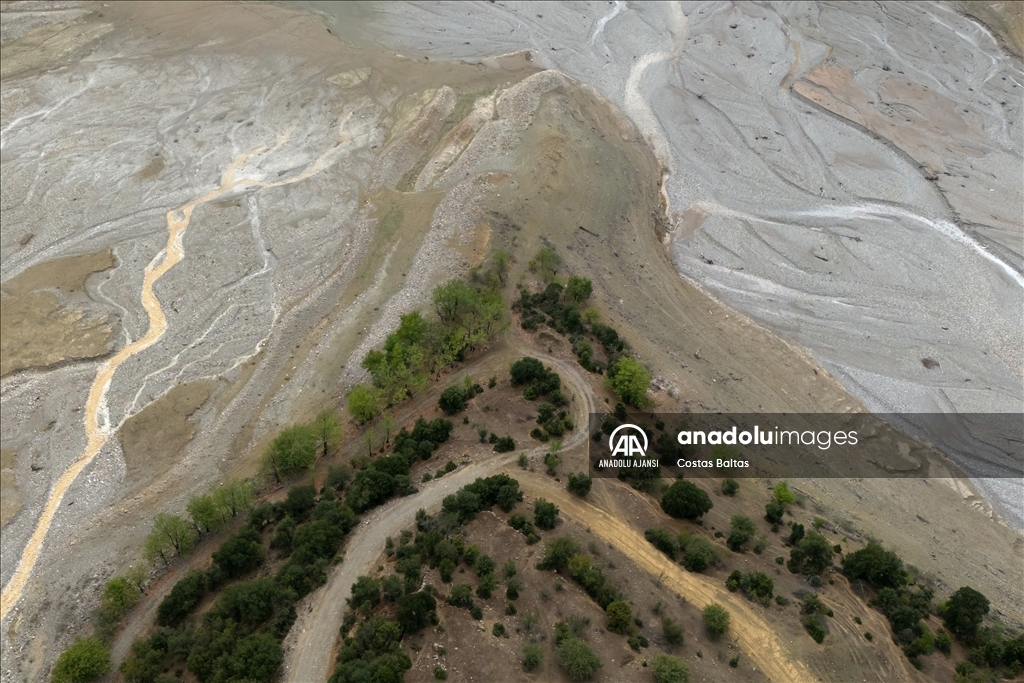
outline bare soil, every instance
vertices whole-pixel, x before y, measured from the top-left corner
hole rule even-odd
[[[4,313],[0,321],[0,376],[31,368],[45,368],[72,361],[95,358],[109,353],[119,328],[116,317],[92,299],[86,288],[90,276],[113,268],[116,264],[112,251],[108,248],[93,253],[53,260],[30,267],[4,283],[0,293]]]

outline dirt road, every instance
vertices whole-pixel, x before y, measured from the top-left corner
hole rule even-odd
[[[312,683],[326,680],[331,673],[331,653],[341,626],[346,600],[356,579],[367,571],[382,552],[387,537],[396,536],[414,523],[416,512],[421,508],[430,511],[439,508],[444,498],[480,477],[486,477],[510,465],[523,451],[509,455],[492,457],[459,469],[438,480],[422,485],[419,494],[395,500],[367,515],[349,537],[344,550],[345,560],[328,579],[326,586],[307,598],[305,605],[299,605],[299,615],[285,643],[286,650],[281,679],[287,683]],[[555,367],[562,377],[563,384],[575,398],[574,403],[576,424],[586,425],[587,414],[593,410],[594,398],[589,386],[574,367],[556,358],[530,350],[530,354]],[[582,428],[575,430],[563,446],[567,451],[580,447],[586,439],[587,431]],[[526,452],[531,456],[539,456],[548,450],[542,446]],[[481,446],[478,457],[489,453],[489,446]]]

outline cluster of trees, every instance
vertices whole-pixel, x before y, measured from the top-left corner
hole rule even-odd
[[[801,607],[801,624],[810,636],[818,643],[822,643],[828,632],[827,624],[824,619],[825,615],[830,617],[834,614],[817,595],[811,595],[804,596]]]
[[[753,572],[745,573],[735,569],[726,580],[726,586],[729,591],[734,592],[740,589],[748,599],[757,601],[766,607],[769,603],[774,594],[774,584],[772,578],[764,572]]]
[[[548,397],[548,401],[554,409],[565,405],[569,402],[560,391],[561,385],[560,375],[543,365],[537,358],[525,357],[512,364],[510,369],[511,383],[513,387],[525,386],[523,397],[531,401],[544,396]]]
[[[193,569],[179,580],[157,608],[157,631],[148,638],[136,641],[119,671],[128,683],[153,683],[175,667],[186,668],[199,682],[241,680],[272,681],[283,658],[280,643],[295,620],[295,602],[325,581],[327,565],[334,558],[343,539],[358,521],[356,514],[335,496],[334,488],[326,488],[318,499],[312,486],[292,487],[286,500],[275,504],[263,503],[251,509],[246,526],[222,544],[213,554],[213,563],[205,570]],[[275,574],[258,578],[243,579],[264,565],[269,551],[285,561]],[[196,606],[212,591],[217,597],[213,607],[200,618],[191,617]]]
[[[523,497],[517,480],[505,474],[500,474],[485,478],[480,478],[451,495],[444,498],[442,502],[442,510],[456,519],[460,525],[475,519],[477,513],[497,505],[505,512],[510,512]]]
[[[719,549],[715,544],[703,536],[682,532],[677,536],[668,530],[655,528],[645,531],[645,538],[653,545],[674,561],[678,560],[686,569],[692,572],[701,572],[719,560]]]
[[[265,471],[273,475],[277,482],[308,471],[312,468],[318,455],[322,457],[332,453],[338,446],[342,431],[335,413],[329,409],[318,414],[314,420],[307,424],[298,424],[284,430],[275,437],[264,456],[263,464]]]
[[[575,426],[574,422],[565,410],[557,411],[553,404],[545,402],[538,407],[538,415],[535,421],[542,426],[532,429],[530,436],[543,442],[547,442],[551,436],[560,437],[567,431],[573,430]]]
[[[465,409],[467,402],[473,399],[477,395],[483,392],[483,388],[478,383],[473,383],[471,378],[467,376],[464,381],[464,386],[452,385],[446,388],[442,393],[439,399],[439,407],[448,415],[453,415]]]
[[[448,440],[454,425],[449,421],[439,417],[429,422],[419,417],[410,433],[403,427],[395,437],[393,450],[390,455],[370,460],[366,467],[357,472],[346,492],[346,501],[353,510],[360,513],[382,504],[394,496],[411,494],[416,490],[409,475],[412,465],[419,459],[425,460],[430,458],[440,445]]]
[[[174,556],[184,557],[190,553],[201,535],[218,531],[234,518],[246,512],[252,506],[253,494],[249,481],[237,480],[220,486],[211,493],[193,498],[187,505],[190,521],[176,515],[158,514],[154,521],[153,527],[144,544],[144,555],[147,561],[154,562],[158,559],[168,564]]]
[[[539,541],[540,537],[537,532],[533,522],[529,521],[525,516],[517,514],[510,517],[508,521],[509,526],[518,531],[526,537],[526,544],[531,545]]]
[[[360,683],[366,681],[379,681],[383,683],[397,683],[404,680],[404,673],[412,667],[412,662],[401,646],[401,641],[406,633],[400,624],[381,615],[374,615],[363,620],[351,634],[345,636],[343,646],[338,656],[338,664],[328,683]],[[433,600],[431,596],[424,594],[428,599]]]
[[[989,600],[982,593],[968,586],[960,587],[948,600],[937,605],[933,604],[934,591],[926,586],[912,586],[902,560],[896,554],[870,542],[866,547],[844,557],[842,563],[843,573],[852,581],[863,581],[877,592],[870,603],[887,617],[897,642],[903,646],[906,655],[915,666],[921,667],[920,656],[930,654],[935,648],[949,656],[953,636],[970,649],[967,661],[958,663],[957,674],[968,681],[979,668],[1003,669],[1008,675],[1017,675],[1024,671],[1024,633],[1012,638],[1007,637],[1000,626],[982,627],[990,608]],[[933,612],[942,617],[946,630],[934,634],[923,621]]]
[[[599,565],[593,562],[589,556],[582,552],[578,543],[570,537],[562,536],[549,541],[545,548],[545,553],[537,567],[542,570],[552,570],[558,572],[567,570],[571,578],[593,598],[601,608],[607,610],[612,603],[623,601],[623,595],[604,575]]]
[[[492,259],[492,271],[496,277],[480,277],[478,271],[467,281],[454,279],[435,288],[432,294],[434,318],[427,320],[418,311],[401,316],[399,328],[388,336],[383,349],[369,351],[361,366],[371,373],[372,382],[356,386],[348,395],[348,410],[355,420],[362,423],[372,419],[385,407],[393,405],[425,387],[431,375],[435,375],[454,362],[463,359],[466,352],[494,337],[507,323],[507,313],[499,288],[507,271],[507,254],[498,253]]]

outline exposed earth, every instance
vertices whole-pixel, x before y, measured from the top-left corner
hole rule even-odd
[[[663,412],[1023,412],[1024,252],[1022,15],[997,3],[861,5],[632,4],[295,4],[4,2],[2,6],[0,233],[3,317],[0,374],[3,680],[46,681],[56,656],[85,629],[106,579],[136,560],[157,512],[182,513],[188,499],[228,479],[252,475],[277,431],[327,408],[342,411],[347,390],[367,377],[359,362],[411,311],[429,309],[431,289],[506,248],[515,256],[505,298],[530,277],[526,263],[543,245],[556,249],[569,271],[593,279],[593,304],[655,376],[649,396]],[[852,615],[885,634],[886,620],[837,584],[825,597],[843,606],[840,644],[825,653],[803,649],[800,630],[772,632],[773,615],[724,590],[722,577],[690,574],[655,551],[642,537],[650,524],[674,524],[647,498],[614,481],[597,481],[589,500],[574,499],[549,477],[521,471],[465,434],[446,447],[458,470],[370,514],[351,536],[325,587],[307,597],[287,641],[281,680],[324,682],[351,582],[378,565],[385,538],[412,526],[415,513],[477,477],[504,470],[520,479],[528,498],[557,500],[568,532],[595,537],[635,583],[661,577],[643,602],[725,603],[735,614],[734,648],[757,666],[738,680],[925,680],[885,636],[865,650]],[[834,522],[836,543],[878,539],[949,592],[969,583],[993,599],[993,612],[1013,628],[1024,626],[1024,497],[1019,479],[790,479],[809,507],[798,514]],[[545,332],[529,335],[514,326],[454,372],[507,377],[509,362],[528,353],[555,365],[571,391],[578,422],[612,395],[600,379],[581,370],[564,338]],[[176,578],[215,549],[212,539],[153,584],[112,645],[116,667]],[[709,522],[728,527],[728,514],[764,509],[765,485],[751,479],[737,501],[717,501]],[[395,412],[402,424],[435,410],[440,384]],[[564,443],[565,473],[586,467],[583,430]],[[525,430],[529,410],[501,391],[509,430]],[[361,431],[350,422],[339,459],[359,451]],[[482,518],[470,532],[487,538],[503,529]],[[722,663],[703,661],[693,669],[712,681]],[[566,610],[587,601],[566,595]],[[620,680],[610,664],[602,680]]]

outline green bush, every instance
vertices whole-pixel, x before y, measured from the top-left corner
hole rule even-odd
[[[535,643],[527,643],[523,649],[523,654],[522,665],[525,672],[533,672],[540,668],[543,661],[543,650],[541,646]]]
[[[666,530],[654,528],[655,529],[649,529],[644,532],[645,539],[670,558],[674,559],[679,547],[676,537],[670,532]]]
[[[617,600],[610,603],[606,609],[606,626],[608,630],[616,633],[625,634],[629,629],[632,619],[632,614],[631,609],[627,603],[621,600]]]
[[[661,506],[666,513],[675,518],[695,520],[707,513],[713,506],[708,494],[691,482],[683,479],[678,479],[666,490],[662,497]]]
[[[733,496],[739,491],[739,484],[734,478],[726,478],[721,485],[721,494],[728,496]]]
[[[978,629],[984,617],[989,611],[990,606],[987,598],[975,589],[968,587],[960,587],[947,602],[943,611],[942,615],[946,628],[960,639],[970,642],[977,634]]]
[[[731,532],[727,540],[727,544],[730,549],[735,552],[740,552],[743,546],[751,540],[757,532],[757,528],[753,521],[747,517],[742,515],[732,515],[730,523]]]
[[[264,458],[265,468],[274,475],[276,481],[280,482],[284,478],[292,476],[309,470],[315,461],[318,444],[316,432],[310,425],[296,425],[282,431],[274,438]]]
[[[683,560],[683,564],[686,569],[692,572],[701,572],[717,560],[719,550],[713,543],[702,536],[697,536],[690,541],[686,546]]]
[[[897,588],[906,584],[906,574],[902,561],[895,553],[885,550],[877,544],[872,542],[862,549],[845,556],[842,561],[843,573],[851,580],[864,580],[877,589],[888,587]]]
[[[516,447],[513,439],[510,435],[509,436],[501,437],[496,440],[493,450],[498,453],[502,453],[514,451]]]
[[[557,521],[559,510],[555,504],[543,499],[539,499],[535,502],[534,513],[534,523],[539,529],[550,530],[555,528]]]
[[[818,643],[822,643],[826,634],[825,628],[823,624],[821,615],[815,614],[801,616],[801,623],[809,635]]]
[[[563,640],[557,648],[557,659],[559,666],[563,669],[571,681],[582,681],[591,679],[601,665],[600,660],[583,641],[574,635]]]
[[[106,674],[110,667],[110,653],[108,649],[98,638],[92,637],[83,639],[79,638],[59,656],[52,673],[52,683],[83,683],[94,680]]]
[[[730,623],[730,616],[728,612],[724,607],[717,603],[711,603],[702,610],[702,616],[705,627],[708,633],[713,639],[717,639],[728,630]]]
[[[831,546],[823,536],[816,532],[809,532],[791,551],[790,559],[787,563],[788,569],[794,573],[815,576],[819,575],[832,564],[834,554]]]
[[[569,474],[568,481],[567,490],[579,497],[586,497],[589,493],[592,487],[592,478],[583,473]]]
[[[664,654],[660,654],[652,661],[651,668],[655,683],[688,683],[689,679],[689,671],[687,666],[678,658]]]
[[[609,367],[608,377],[611,387],[621,401],[638,408],[643,407],[646,403],[646,395],[652,376],[640,363],[630,357],[623,357]]]

